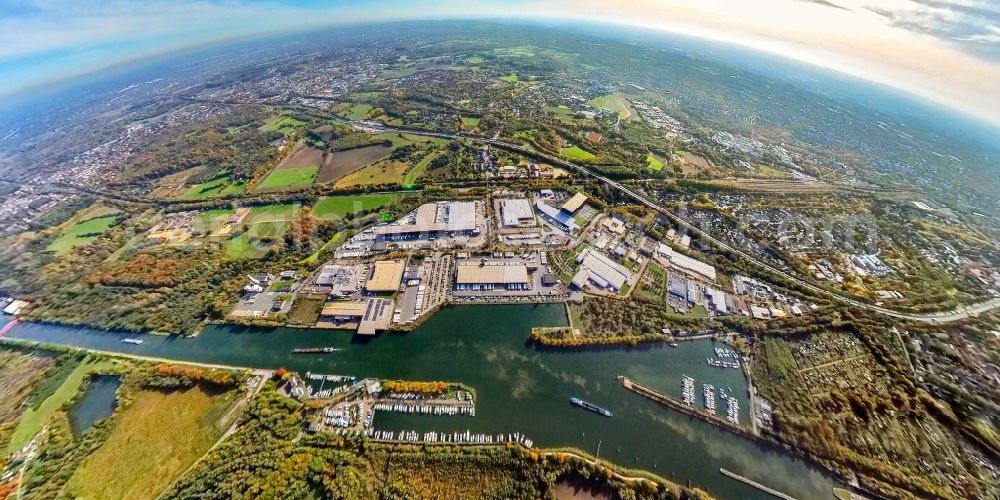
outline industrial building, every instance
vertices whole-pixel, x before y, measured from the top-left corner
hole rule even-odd
[[[376,238],[388,241],[423,239],[434,239],[438,237],[453,236],[469,236],[478,235],[482,226],[482,221],[479,214],[478,202],[438,202],[421,205],[415,212],[395,223],[386,225],[382,225],[375,228]]]
[[[531,282],[526,264],[522,262],[488,261],[484,259],[478,262],[460,262],[457,266],[455,285],[456,290],[469,291],[502,289],[509,290],[526,290],[531,288]]]
[[[399,289],[405,268],[406,261],[401,259],[399,260],[388,260],[375,262],[373,271],[371,276],[367,281],[365,287],[368,292],[394,292]]]
[[[589,285],[598,289],[619,292],[632,277],[632,273],[626,268],[605,255],[588,247],[577,258],[577,262],[582,265],[572,280],[573,285],[581,289]]]
[[[587,196],[582,193],[577,193],[562,205],[561,210],[568,213],[568,214],[573,215],[580,210],[587,200]]]
[[[518,199],[505,199],[501,200],[501,206],[502,222],[504,227],[530,227],[535,225],[535,220],[531,205],[527,199],[520,198]]]
[[[321,313],[321,322],[328,322],[336,324],[357,324],[357,333],[361,335],[373,335],[378,331],[386,330],[391,322],[394,307],[394,303],[391,299],[377,298],[371,298],[364,301],[337,301],[326,304]]]
[[[563,210],[557,209],[540,200],[536,202],[536,208],[540,216],[548,223],[568,233],[571,233],[579,229],[579,227],[571,214]]]
[[[672,248],[665,244],[661,243],[658,247],[658,253],[668,261],[671,266],[693,276],[706,279],[712,282],[716,281],[716,272],[715,267],[674,251]]]

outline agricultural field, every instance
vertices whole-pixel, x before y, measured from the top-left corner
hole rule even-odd
[[[380,207],[391,203],[398,198],[398,194],[392,193],[378,193],[374,194],[367,194],[343,196],[325,197],[319,199],[313,207],[312,215],[315,217],[330,220],[340,219],[349,214]]]
[[[270,121],[260,128],[261,131],[270,132],[279,132],[285,135],[288,135],[294,132],[299,128],[305,125],[306,123],[291,116],[283,115]]]
[[[516,73],[512,73],[512,74],[501,77],[500,76],[500,80],[511,83],[515,83],[519,81],[519,77]]]
[[[227,176],[216,179],[190,187],[179,197],[183,199],[200,199],[242,193],[246,187],[245,183],[232,183]]]
[[[373,108],[370,104],[364,103],[343,103],[338,105],[334,108],[334,112],[351,120],[363,120],[368,118],[368,114]]]
[[[320,170],[320,166],[309,166],[311,167],[291,168],[280,168],[273,171],[257,186],[257,190],[267,190],[287,188],[304,187],[312,185],[315,181]]]
[[[63,255],[78,247],[84,246],[93,241],[103,233],[114,226],[117,222],[117,217],[112,215],[96,217],[84,221],[75,223],[63,229],[55,240],[49,245],[48,250],[52,251],[57,255]]]
[[[295,152],[284,159],[277,167],[278,170],[320,166],[323,162],[324,151],[313,147],[306,146],[298,148]]]
[[[231,258],[260,258],[267,254],[272,244],[282,238],[289,228],[296,215],[296,206],[292,204],[279,204],[252,208],[250,213],[244,220],[241,225],[247,227],[246,231],[239,232],[225,243],[226,255]],[[229,215],[233,214],[230,210]]]
[[[329,154],[317,178],[317,183],[327,183],[335,181],[356,170],[371,164],[386,157],[391,153],[392,149],[383,145],[373,145],[364,147],[340,151]]]
[[[132,499],[152,499],[157,497],[170,483],[208,450],[222,434],[227,423],[220,421],[237,396],[234,391],[219,394],[197,387],[167,392],[150,390],[140,392],[128,406],[123,408],[116,424],[107,439],[98,449],[85,459],[67,483],[67,492],[83,498]],[[109,480],[109,471],[128,480]]]
[[[382,160],[364,168],[355,171],[339,180],[335,185],[337,187],[345,187],[390,184],[398,184],[402,183],[406,172],[410,167],[410,163],[391,160]]]
[[[562,155],[572,160],[590,160],[596,157],[595,155],[583,149],[576,145],[562,149],[561,152]]]

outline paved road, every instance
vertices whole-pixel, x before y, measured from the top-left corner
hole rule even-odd
[[[461,134],[453,134],[415,130],[364,123],[354,126],[372,132],[397,132],[448,139],[465,139],[543,159],[551,164],[566,168],[596,179],[621,191],[648,208],[664,215],[680,227],[720,248],[741,256],[760,267],[818,295],[825,296],[842,303],[895,318],[928,323],[945,323],[957,321],[1000,307],[1000,297],[981,303],[959,307],[951,311],[919,314],[902,312],[866,303],[849,298],[811,284],[795,276],[759,260],[755,257],[718,239],[628,187],[612,179],[595,173],[579,165],[551,155],[517,145],[498,140]]]

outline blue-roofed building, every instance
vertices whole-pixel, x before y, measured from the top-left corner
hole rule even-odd
[[[536,208],[542,219],[566,232],[571,233],[579,229],[579,227],[574,219],[572,214],[549,205],[541,201],[536,201]]]

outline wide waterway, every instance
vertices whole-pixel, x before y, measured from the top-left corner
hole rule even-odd
[[[696,378],[696,401],[702,401],[702,381],[729,389],[740,399],[741,420],[746,421],[748,409],[742,372],[706,366],[705,358],[713,355],[711,341],[684,342],[677,348],[662,345],[634,348],[604,348],[589,350],[545,350],[525,342],[532,326],[566,325],[565,308],[561,305],[531,305],[499,306],[475,305],[446,308],[412,332],[364,338],[338,331],[251,328],[230,326],[210,327],[194,338],[146,336],[142,345],[122,344],[126,334],[27,323],[14,326],[7,337],[179,360],[260,368],[287,368],[295,371],[370,377],[463,382],[477,389],[477,416],[442,417],[378,413],[374,427],[385,430],[464,431],[491,433],[524,433],[540,447],[574,446],[594,454],[600,442],[600,456],[625,466],[646,469],[683,484],[689,481],[722,498],[771,498],[766,494],[720,474],[720,466],[798,498],[832,498],[831,481],[824,475],[789,455],[759,445],[697,419],[684,416],[625,390],[615,378],[622,374],[674,396],[679,396],[682,373]],[[614,418],[603,417],[568,405],[569,396],[577,396],[614,411]],[[322,355],[292,355],[292,347],[341,347],[339,352]],[[725,406],[720,399],[719,413],[725,415]]]

